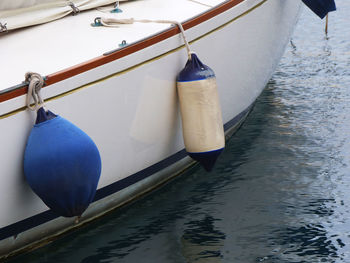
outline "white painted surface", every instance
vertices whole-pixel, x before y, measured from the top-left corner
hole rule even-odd
[[[74,123],[87,133],[95,142],[100,150],[102,161],[102,173],[99,188],[115,182],[141,170],[175,153],[184,148],[176,89],[176,75],[184,67],[187,57],[184,49],[166,53],[182,44],[180,36],[174,36],[153,46],[118,60],[47,87],[42,92],[45,98],[50,97],[102,78],[108,76],[105,80],[87,86],[71,94],[49,101],[47,105],[49,109]],[[293,0],[270,0],[244,16],[195,41],[191,46],[203,63],[211,67],[216,74],[224,124],[253,103],[265,86],[282,55],[296,21],[300,2]],[[28,186],[24,178],[22,165],[25,142],[35,118],[33,112],[21,111],[13,115],[0,119],[0,175],[2,179],[0,186],[0,227],[4,227],[47,210],[47,208]],[[62,40],[64,58],[53,56],[49,46],[56,39],[52,36],[44,46],[42,59],[35,61],[40,73],[50,73],[67,65],[62,62],[69,58],[70,63],[81,63],[87,57],[90,46],[82,51],[72,42],[73,52],[67,48],[67,43]],[[195,39],[240,15],[260,1],[248,0],[241,4],[208,21],[186,31],[189,40]],[[25,95],[0,104],[0,115],[5,114],[24,105]],[[101,37],[98,41],[104,48],[90,53],[92,57],[103,50],[113,49],[108,36],[106,41]],[[159,58],[143,64],[121,74],[111,75],[162,54],[166,54]],[[17,73],[8,73],[12,77],[6,85],[12,81],[16,85],[21,74]],[[21,60],[15,55],[13,65],[21,70]],[[138,25],[142,39],[148,32],[144,26]],[[50,32],[51,23],[41,27],[44,33]],[[17,46],[19,54],[26,55],[25,48]],[[31,30],[16,32],[28,37]],[[152,32],[165,26],[155,25]],[[157,0],[145,2],[163,5]],[[61,220],[62,227],[71,221]],[[15,41],[11,43],[19,46],[21,41]],[[69,34],[77,33],[73,27]],[[81,37],[86,41],[83,31]],[[94,214],[89,209],[87,214]],[[15,37],[9,34],[8,38]]]

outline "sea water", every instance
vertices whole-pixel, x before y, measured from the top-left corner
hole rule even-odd
[[[13,259],[9,262],[43,263],[48,262],[62,263],[157,262],[165,263],[186,262],[236,262],[241,263],[266,262],[350,262],[350,0],[337,0],[338,11],[330,14],[328,36],[324,32],[325,21],[321,20],[305,8],[302,13],[293,37],[277,70],[242,127],[228,143],[213,172],[207,173],[197,165],[175,180],[143,198],[96,221],[42,248]]]

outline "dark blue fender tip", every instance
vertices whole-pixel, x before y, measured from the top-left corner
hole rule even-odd
[[[329,13],[327,12],[335,11],[336,9],[336,5],[334,1],[335,0],[302,0],[305,5],[309,7],[312,11],[322,19]]]
[[[205,152],[197,152],[195,153],[191,152],[187,152],[190,157],[195,160],[199,162],[204,168],[207,172],[210,172],[213,168],[218,157],[220,155],[224,148],[221,148],[221,149]]]
[[[49,120],[53,119],[57,117],[57,115],[48,110],[49,111],[44,111],[46,110],[42,107],[37,110],[37,116],[35,124],[38,124],[46,121]]]

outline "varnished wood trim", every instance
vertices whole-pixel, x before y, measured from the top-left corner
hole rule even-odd
[[[4,90],[3,92],[0,92],[0,103],[11,99],[22,95],[26,94],[28,90],[28,86],[24,86],[20,87],[15,87],[11,89]]]

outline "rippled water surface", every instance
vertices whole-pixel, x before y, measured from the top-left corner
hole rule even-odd
[[[328,38],[324,34],[324,23],[309,11],[304,9],[292,40],[276,72],[243,126],[229,142],[213,173],[207,173],[197,166],[162,188],[138,201],[111,214],[47,246],[12,260],[11,262],[85,262],[225,262],[350,262],[350,17],[350,0],[337,0],[338,12],[330,14]]]

